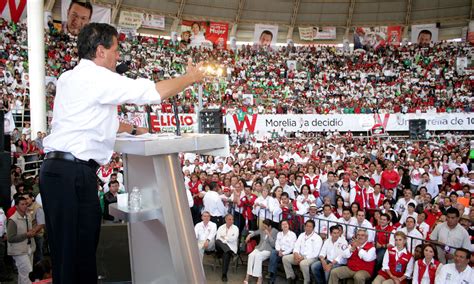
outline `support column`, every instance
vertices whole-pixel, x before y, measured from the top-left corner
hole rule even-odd
[[[232,26],[231,31],[229,37],[236,37],[236,33],[238,28],[238,24],[236,23],[235,22]]]
[[[286,38],[288,43],[288,40],[293,40],[293,37],[294,27],[289,27],[288,30],[287,36]]]
[[[46,132],[46,111],[45,88],[45,73],[44,28],[44,0],[29,0],[27,4],[28,44],[28,66],[30,98],[30,114],[32,138],[35,138],[37,131]]]
[[[170,31],[173,32],[177,32],[180,20],[179,18],[175,18],[172,24],[171,29]]]

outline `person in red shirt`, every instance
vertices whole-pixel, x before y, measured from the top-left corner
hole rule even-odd
[[[368,231],[362,228],[357,230],[357,237],[355,241],[353,241],[349,247],[343,251],[342,256],[347,259],[347,266],[335,267],[331,272],[329,280],[329,284],[335,284],[339,283],[339,280],[346,279],[353,279],[355,284],[364,284],[366,280],[370,279],[374,269],[376,257],[376,250],[373,243],[368,241]]]
[[[243,208],[242,215],[245,220],[246,227],[250,230],[254,230],[258,229],[256,219],[252,211],[255,201],[258,197],[256,195],[252,193],[252,188],[246,183],[244,183],[244,191],[245,195],[241,198],[238,206],[242,208]]]
[[[440,212],[439,204],[436,203],[432,205],[427,205],[430,207],[425,210],[424,211],[427,217],[425,220],[425,224],[426,223],[430,226],[430,230],[434,229],[434,225],[439,218],[443,215],[441,211]]]
[[[385,190],[390,189],[395,189],[398,185],[400,181],[400,177],[398,173],[394,168],[393,162],[388,162],[386,169],[382,172],[381,179],[380,183]]]
[[[414,259],[411,253],[407,251],[406,243],[407,241],[407,236],[401,231],[395,233],[395,247],[390,246],[386,251],[384,256],[382,270],[378,272],[378,276],[374,279],[373,284],[382,284],[386,280],[391,280],[395,283],[403,284],[407,283],[406,279],[411,276],[413,271]]]

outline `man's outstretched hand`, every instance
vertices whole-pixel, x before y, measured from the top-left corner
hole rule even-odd
[[[191,58],[189,58],[186,70],[186,74],[191,77],[194,82],[198,82],[202,80],[207,76],[203,67],[203,62],[199,62],[198,64],[194,65]]]

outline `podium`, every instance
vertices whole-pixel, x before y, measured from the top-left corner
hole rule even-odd
[[[227,135],[219,134],[185,134],[179,137],[160,137],[150,140],[132,139],[117,139],[115,146],[115,151],[123,153],[125,189],[129,192],[136,186],[141,189],[142,199],[142,209],[136,212],[131,212],[125,207],[119,207],[117,203],[109,206],[110,214],[114,217],[128,222],[128,232],[132,282],[137,284],[164,283],[168,284],[173,283],[179,284],[186,283],[206,283],[205,277],[199,254],[181,167],[178,157],[179,152],[192,152],[207,155],[229,156],[229,143]]]

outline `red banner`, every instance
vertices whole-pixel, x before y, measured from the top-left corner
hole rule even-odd
[[[400,44],[402,40],[402,27],[400,26],[388,26],[387,29],[387,38],[386,43],[389,45],[400,45]]]
[[[190,39],[192,45],[195,38],[198,42],[201,35],[203,34],[205,40],[210,41],[215,48],[220,49],[226,49],[227,47],[228,29],[229,27],[227,23],[211,22],[207,22],[185,21],[183,19],[182,23],[182,31],[189,31],[191,34]]]

